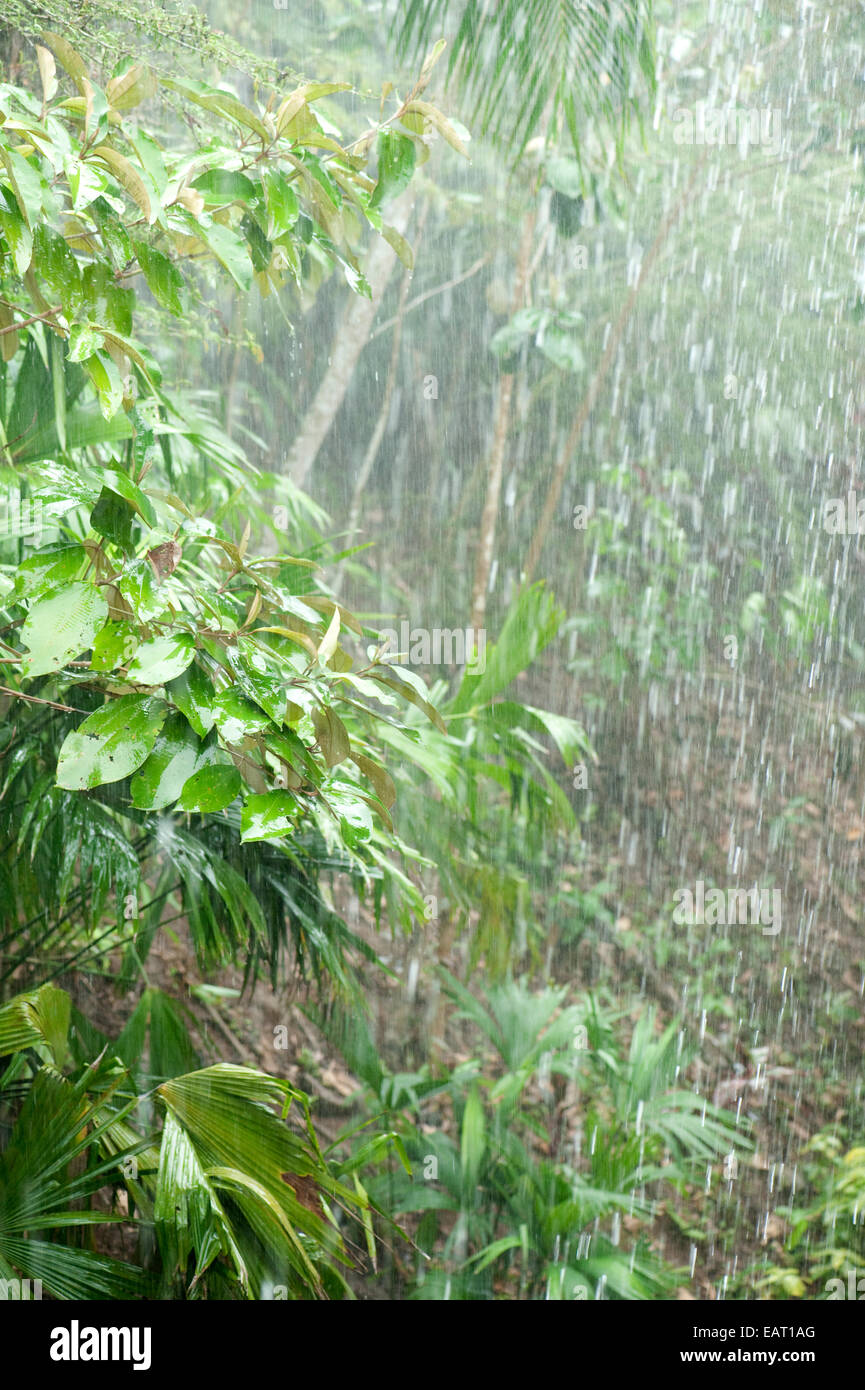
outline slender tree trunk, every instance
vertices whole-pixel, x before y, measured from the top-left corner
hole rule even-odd
[[[476,631],[484,626],[487,593],[493,560],[507,437],[515,377],[511,372],[501,375],[496,406],[493,441],[488,468],[486,497],[480,527],[472,595],[470,625]],[[516,313],[524,304],[528,294],[530,254],[537,216],[536,209],[532,208],[525,217],[518,259],[511,313]]]
[[[371,298],[352,294],[338,327],[329,357],[329,365],[292,446],[283,469],[299,487],[305,486],[321,446],[331,427],[344,398],[361,352],[369,339],[373,321],[397,260],[395,253],[387,242],[377,235],[363,269],[371,290]],[[389,223],[401,233],[406,230],[416,196],[416,189],[412,185],[389,206]]]

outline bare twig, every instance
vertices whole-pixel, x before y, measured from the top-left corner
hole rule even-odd
[[[31,695],[0,685],[0,693],[1,693],[30,702],[47,706],[64,712],[75,713],[81,713],[82,711],[62,704]]]
[[[61,312],[63,306],[59,306],[40,314],[33,315],[0,328],[0,336],[17,331],[33,323],[40,321],[46,321],[46,322]],[[17,308],[13,305],[5,306],[11,308]]]
[[[430,299],[451,289],[462,283],[477,273],[492,260],[492,256],[488,253],[474,262],[468,269],[452,279],[430,289],[407,303],[402,311],[403,316]],[[370,341],[396,324],[399,320],[400,316],[399,312],[374,329],[370,336]]]

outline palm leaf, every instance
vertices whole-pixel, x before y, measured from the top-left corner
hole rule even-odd
[[[165,1082],[158,1092],[176,1126],[168,1132],[172,1150],[161,1166],[156,1212],[164,1234],[176,1194],[183,1195],[187,1208],[195,1192],[204,1192],[212,1228],[226,1249],[230,1249],[242,1281],[258,1297],[263,1275],[262,1252],[267,1252],[270,1273],[283,1277],[296,1296],[325,1297],[325,1276],[332,1287],[339,1275],[337,1263],[350,1263],[323,1198],[356,1208],[363,1205],[356,1193],[336,1182],[314,1146],[291,1131],[273,1108],[277,1104],[284,1113],[294,1100],[303,1105],[306,1099],[286,1083],[250,1068],[221,1064]],[[201,1267],[202,1240],[192,1239],[178,1245],[179,1257],[194,1246]],[[215,1195],[217,1186],[225,1192],[225,1207]],[[214,1245],[202,1221],[209,1252]]]
[[[395,24],[399,53],[416,56],[451,25],[456,25],[449,52],[448,77],[472,104],[467,118],[519,156],[538,129],[549,104],[553,120],[562,115],[579,157],[582,127],[588,124],[613,130],[619,150],[630,116],[637,112],[635,70],[639,68],[650,90],[654,84],[654,63],[650,38],[651,0],[499,0],[499,4],[483,0],[410,0],[400,8]]]
[[[62,1242],[32,1239],[28,1232],[106,1224],[130,1218],[76,1208],[71,1204],[87,1199],[109,1182],[109,1173],[120,1161],[115,1157],[75,1176],[68,1175],[71,1163],[94,1141],[109,1120],[103,1097],[91,1103],[80,1090],[47,1066],[37,1071],[18,1118],[9,1143],[0,1157],[0,1261],[23,1277],[41,1280],[48,1294],[59,1299],[127,1299],[144,1293],[143,1270]]]

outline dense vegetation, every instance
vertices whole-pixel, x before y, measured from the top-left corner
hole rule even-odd
[[[0,36],[0,469],[4,500],[0,585],[0,1280],[37,1279],[50,1299],[614,1299],[819,1297],[861,1263],[865,1178],[858,1037],[865,958],[857,939],[859,678],[865,658],[856,541],[821,526],[824,504],[855,486],[861,308],[861,107],[848,53],[855,7],[837,6],[825,31],[771,3],[747,23],[627,3],[483,7],[466,0],[411,0],[380,11],[331,0],[284,27],[282,9],[251,12],[12,0]],[[673,917],[674,896],[698,880],[718,889],[776,889],[784,910],[778,932]],[[770,115],[729,140],[683,142],[679,113],[706,99]],[[732,97],[710,84],[702,49],[724,68]],[[831,97],[818,84],[829,52],[839,56]],[[799,219],[787,241],[785,198]]]

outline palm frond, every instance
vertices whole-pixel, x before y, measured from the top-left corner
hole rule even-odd
[[[448,76],[470,103],[467,119],[503,143],[509,151],[519,156],[539,129],[547,107],[553,122],[563,117],[579,158],[585,126],[605,127],[615,135],[619,150],[630,117],[638,112],[637,79],[640,74],[649,90],[654,86],[654,63],[650,33],[651,7],[649,0],[474,0],[411,0],[400,8],[394,26],[401,56],[415,55],[455,27],[449,50]]]
[[[91,1197],[110,1182],[110,1169],[118,1168],[122,1154],[74,1176],[74,1162],[112,1120],[103,1096],[91,1102],[79,1088],[47,1066],[37,1072],[27,1094],[8,1145],[0,1156],[0,1261],[25,1278],[41,1280],[46,1292],[58,1299],[128,1299],[144,1293],[144,1271],[94,1251],[56,1240],[34,1239],[31,1233],[108,1224],[130,1218],[78,1207],[78,1203]]]

